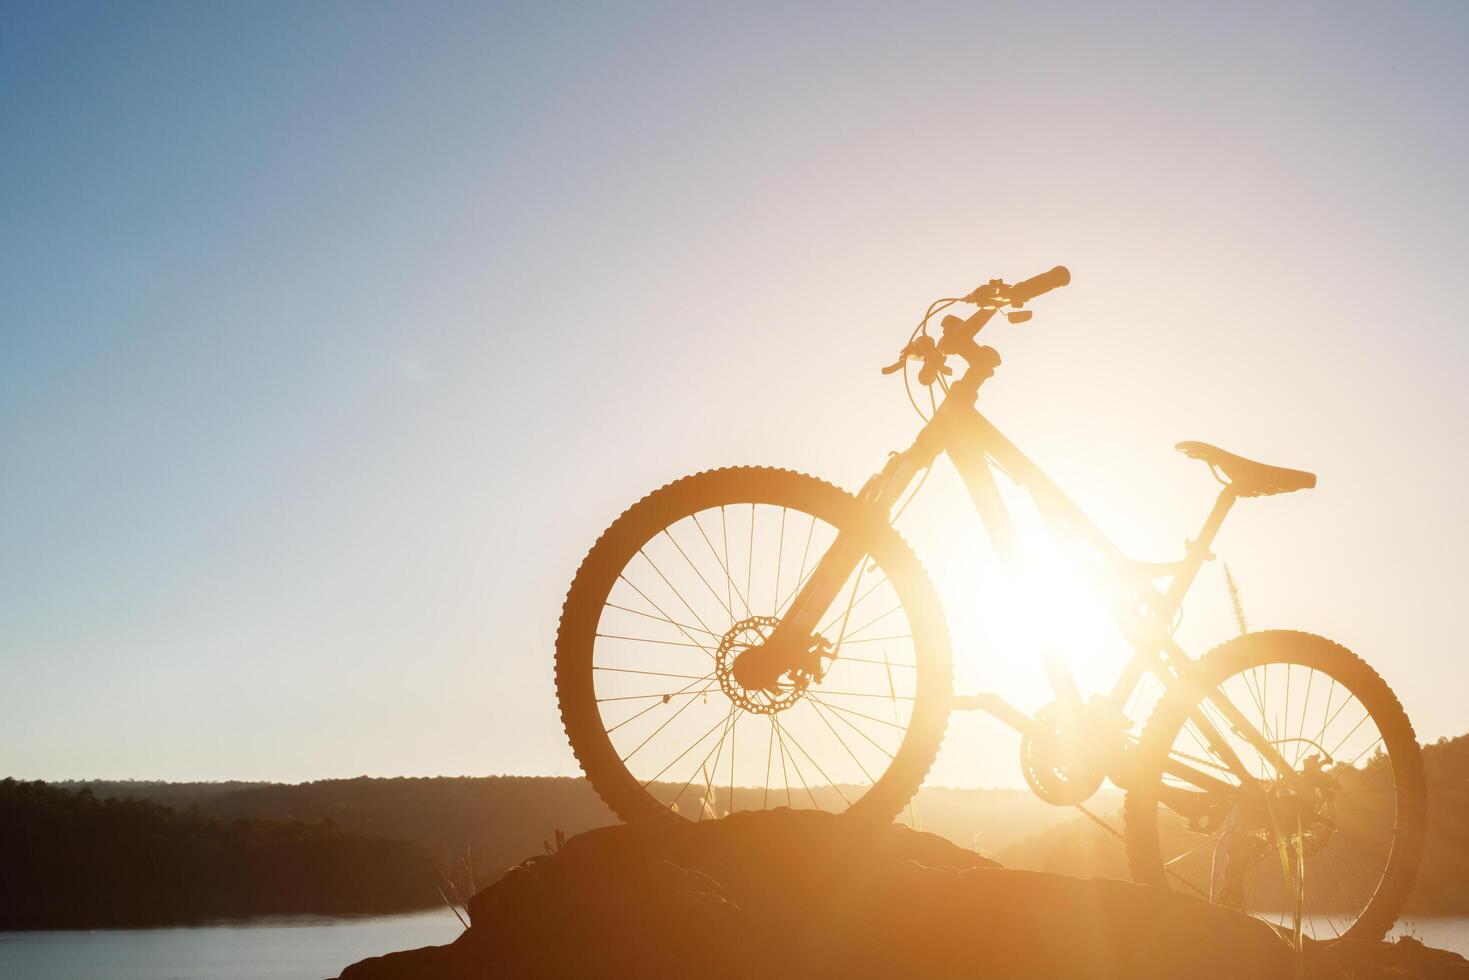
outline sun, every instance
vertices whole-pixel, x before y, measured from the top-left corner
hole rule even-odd
[[[918,549],[943,604],[954,655],[956,691],[994,691],[1028,712],[1036,709],[1055,698],[1047,673],[1047,660],[1069,672],[1083,697],[1108,693],[1127,656],[1128,650],[1095,584],[1050,533],[1027,499],[1007,500],[1022,543],[1023,565],[1012,567],[1001,562],[973,514],[944,505],[928,508],[904,522],[903,530]]]

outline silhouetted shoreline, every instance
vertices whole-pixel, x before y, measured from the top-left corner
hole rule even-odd
[[[0,928],[79,928],[188,924],[222,917],[405,911],[442,905],[438,869],[469,856],[477,879],[485,884],[553,840],[558,829],[570,836],[617,821],[582,779],[506,776],[327,780],[303,784],[100,781],[53,784],[0,781]],[[1049,807],[1022,791],[931,788],[921,791],[918,808],[923,828],[1017,869],[1127,879],[1126,857],[1116,840],[1073,811]],[[1432,802],[1428,849],[1405,915],[1464,915],[1469,907],[1469,736],[1424,746]]]
[[[270,915],[368,913],[407,910],[432,904],[437,894],[433,862],[411,844],[347,832],[329,821],[247,819],[223,820],[192,809],[177,810],[144,800],[100,800],[87,790],[70,791],[38,782],[26,783],[5,779],[0,782],[0,922],[2,929],[97,928],[184,924],[224,918]]]

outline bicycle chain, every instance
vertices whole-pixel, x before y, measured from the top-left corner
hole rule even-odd
[[[1125,846],[1125,837],[1122,832],[1083,805],[1079,803],[1072,806]],[[1174,878],[1207,900],[1211,897],[1200,888],[1165,866],[1165,873]]]

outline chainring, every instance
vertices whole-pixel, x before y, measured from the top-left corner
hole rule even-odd
[[[1036,730],[1021,737],[1020,756],[1022,773],[1032,791],[1043,800],[1057,806],[1079,805],[1096,793],[1106,778],[1107,768],[1105,755],[1097,751],[1099,742],[1088,730],[1084,707],[1079,711],[1063,712],[1057,703],[1040,708],[1035,717]],[[1067,715],[1071,715],[1071,724],[1062,724]]]

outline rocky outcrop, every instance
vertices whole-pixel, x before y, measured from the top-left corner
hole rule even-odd
[[[1293,977],[1292,952],[1268,925],[1190,897],[1118,881],[1009,870],[940,838],[898,826],[861,829],[821,812],[781,810],[735,814],[719,821],[664,827],[609,826],[572,837],[558,852],[529,859],[470,900],[471,927],[455,943],[365,960],[344,970],[340,980],[465,980],[486,977],[740,977],[798,978],[933,977],[1075,978],[1079,980],[1172,977],[1264,980]],[[1396,944],[1348,944],[1311,956],[1307,972],[1314,977],[1469,978],[1469,960],[1406,941]]]

